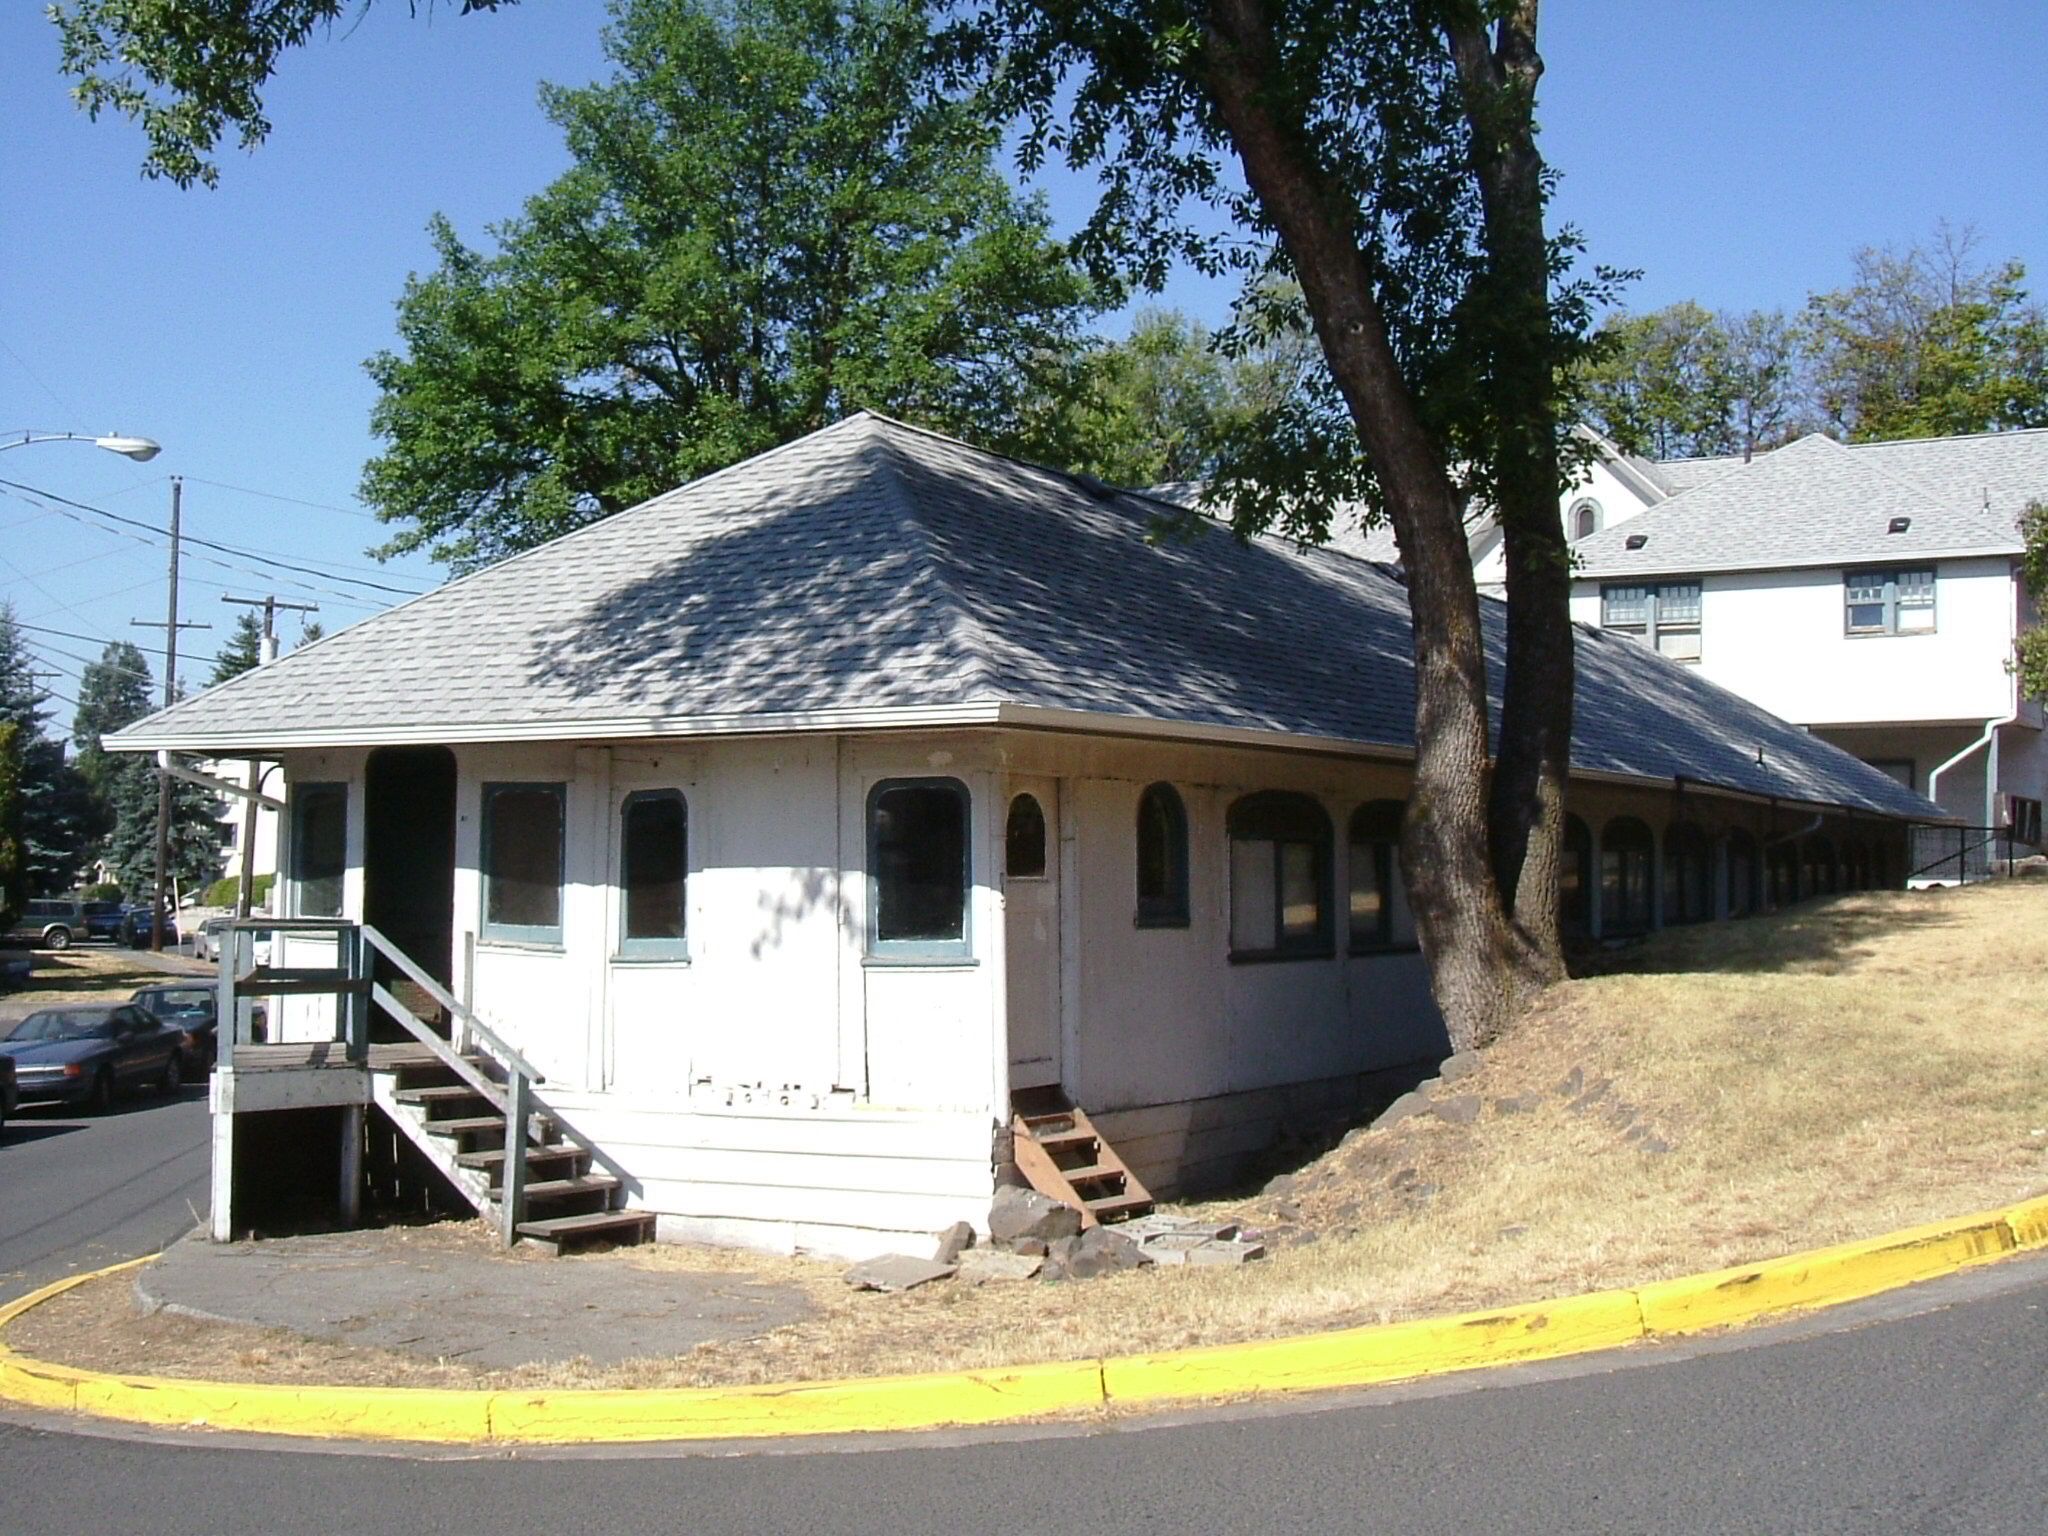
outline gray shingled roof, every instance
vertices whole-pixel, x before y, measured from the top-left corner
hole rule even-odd
[[[110,745],[227,755],[299,745],[626,737],[1003,720],[1317,739],[1404,752],[1412,746],[1413,695],[1405,589],[1380,566],[1275,540],[1237,541],[1221,530],[1148,542],[1160,505],[863,414],[434,591],[185,701],[109,739]],[[1585,771],[1714,784],[1792,799],[1928,818],[1940,812],[1887,777],[1639,646],[1585,631],[1575,761]],[[1498,674],[1502,609],[1487,603],[1489,638]]]
[[[1981,498],[1945,482],[1932,487],[1901,472],[1916,463],[1847,447],[1817,433],[1785,446],[1574,544],[1580,576],[1595,577],[1753,570],[2018,552],[2022,545],[2010,515],[1984,509]],[[1894,517],[1910,523],[1902,534],[1887,531]]]

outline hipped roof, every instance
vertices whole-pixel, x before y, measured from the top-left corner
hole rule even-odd
[[[108,747],[234,756],[322,746],[669,737],[976,724],[1043,726],[1410,754],[1414,688],[1405,587],[1383,565],[1213,529],[1157,537],[1161,504],[864,413],[440,588],[164,710],[107,739]],[[1712,785],[1778,798],[1927,819],[1943,813],[1893,780],[1637,644],[1581,630],[1575,771]],[[1494,686],[1503,655],[1501,605],[1484,602]]]

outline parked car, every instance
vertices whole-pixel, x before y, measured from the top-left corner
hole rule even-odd
[[[81,904],[85,938],[118,942],[122,937],[129,908],[118,901],[93,900]]]
[[[123,920],[120,942],[131,948],[146,948],[150,946],[152,935],[151,913],[147,907],[128,908]],[[165,912],[163,918],[163,945],[168,948],[176,945],[180,940],[174,913]]]
[[[217,992],[211,985],[155,985],[139,989],[132,994],[130,1001],[168,1028],[180,1030],[184,1037],[182,1046],[186,1075],[197,1076],[212,1065],[217,1055]]]
[[[5,1121],[14,1111],[18,1103],[18,1092],[13,1058],[0,1054],[0,1128],[4,1128]]]
[[[224,942],[223,933],[235,919],[227,916],[206,918],[195,935],[193,953],[195,958],[219,963]],[[254,962],[266,966],[271,962],[272,930],[266,928],[254,930]]]
[[[25,902],[23,913],[5,933],[5,941],[55,950],[67,949],[72,942],[85,936],[86,928],[82,904],[74,900],[58,899],[33,899]]]
[[[183,1083],[183,1030],[166,1028],[135,1004],[123,1003],[111,1005],[70,1005],[43,1009],[26,1016],[0,1044],[0,1055],[12,1057],[20,1102],[70,1102],[96,1112],[108,1108],[116,1092],[150,1083],[168,1093]]]

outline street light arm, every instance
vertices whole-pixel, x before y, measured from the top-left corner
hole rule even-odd
[[[18,437],[10,434],[12,440],[0,441],[0,451],[35,443],[55,441],[84,441],[111,452],[120,454],[138,462],[145,462],[156,457],[161,450],[160,444],[148,438],[118,434],[92,435],[64,432],[38,432],[28,429],[20,429]]]

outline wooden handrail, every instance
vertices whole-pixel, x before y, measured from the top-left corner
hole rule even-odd
[[[525,1076],[535,1083],[547,1081],[543,1074],[486,1025],[467,1007],[373,926],[363,923],[360,930],[368,943],[463,1024],[473,1038],[480,1038],[506,1067]],[[378,1002],[389,1008],[384,999],[390,995],[379,989]]]

